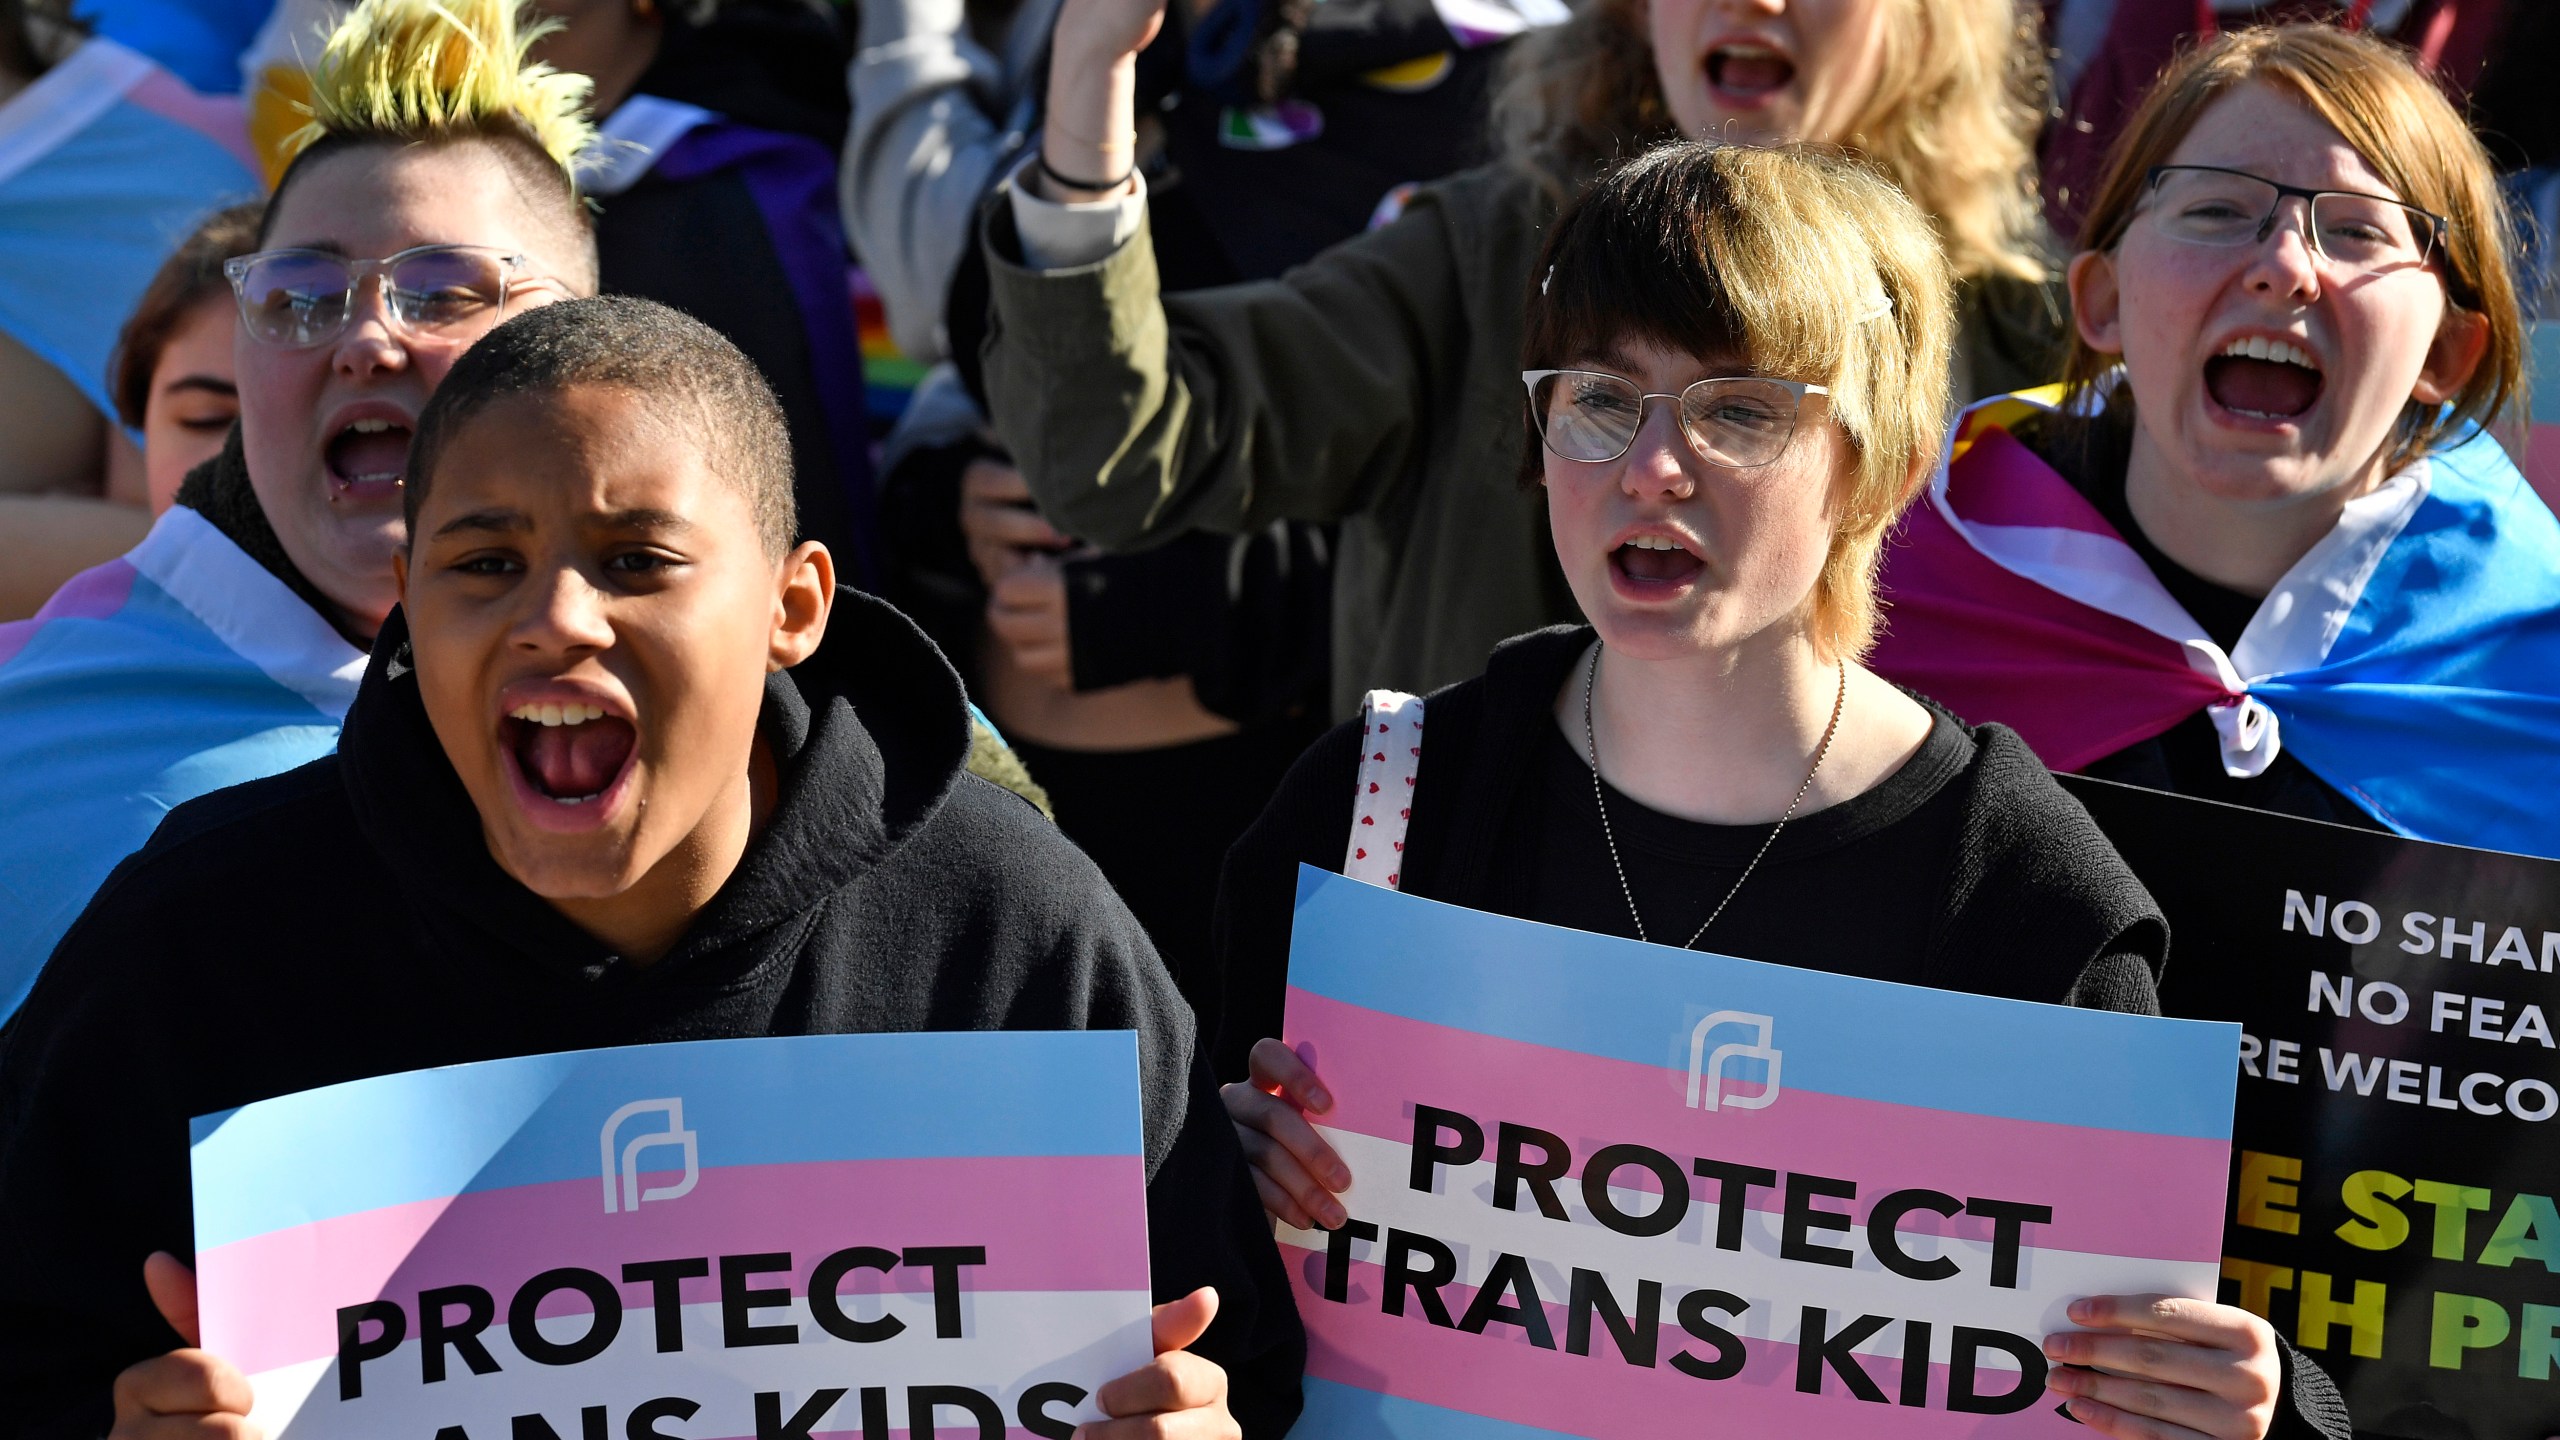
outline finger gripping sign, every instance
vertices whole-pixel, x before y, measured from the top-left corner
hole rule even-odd
[[[262,1102],[195,1121],[192,1156],[203,1343],[250,1377],[257,1422],[273,1440],[806,1440],[813,1436],[963,1440],[1069,1436],[1103,1382],[1152,1358],[1136,1037],[1131,1031],[784,1037],[663,1044],[512,1059],[367,1079]]]
[[[2094,1293],[2213,1297],[2239,1040],[2236,1026],[2085,1011],[1904,986],[1576,932],[1439,904],[1301,868],[1284,1037],[1318,1068],[1336,1105],[1314,1121],[1355,1175],[1339,1230],[1278,1232],[1310,1343],[1305,1432],[1330,1437],[1653,1437],[1667,1435],[2086,1436],[2044,1389],[2043,1335],[2069,1326],[2067,1303]]]

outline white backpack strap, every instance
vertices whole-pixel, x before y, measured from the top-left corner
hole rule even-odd
[[[1420,696],[1387,690],[1372,690],[1365,697],[1362,710],[1362,749],[1358,769],[1353,822],[1342,869],[1345,877],[1390,889],[1399,889],[1402,858],[1409,826],[1423,738],[1424,702]]]

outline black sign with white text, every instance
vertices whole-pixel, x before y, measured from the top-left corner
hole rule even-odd
[[[2169,1015],[2240,1022],[2244,1034],[2221,1298],[2258,1312],[2337,1377],[2362,1434],[2422,1440],[2541,1440],[2560,1435],[2560,1055],[2560,862],[2423,842],[2069,776],[2066,780],[2169,916],[2173,941],[2162,1001]]]

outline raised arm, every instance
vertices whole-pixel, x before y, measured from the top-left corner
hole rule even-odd
[[[1080,537],[1121,549],[1197,528],[1234,532],[1280,519],[1335,520],[1367,509],[1418,468],[1433,413],[1452,407],[1473,327],[1461,267],[1485,247],[1448,218],[1447,194],[1427,191],[1397,223],[1340,245],[1280,279],[1163,298],[1144,222],[1144,185],[1134,174],[1136,55],[1162,22],[1162,0],[1065,0],[1056,33],[1041,150],[983,212],[993,309],[983,375],[994,421],[1051,520]],[[1504,315],[1516,310],[1521,259],[1485,266]]]
[[[1397,222],[1333,248],[1279,279],[1161,297],[1152,247],[1142,226],[1102,215],[1114,202],[1075,207],[1042,199],[1019,174],[984,211],[993,309],[984,376],[994,422],[1053,524],[1111,549],[1145,545],[1191,529],[1239,532],[1278,520],[1336,521],[1372,509],[1421,470],[1437,417],[1456,412],[1484,302],[1467,303],[1468,223],[1457,215],[1458,187],[1485,188],[1481,176],[1423,192]],[[1097,257],[1080,264],[1058,251],[1080,226],[1104,238]],[[1507,260],[1494,259],[1474,279],[1517,307]]]

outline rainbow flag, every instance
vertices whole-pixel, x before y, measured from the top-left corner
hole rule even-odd
[[[662,1044],[492,1061],[342,1083],[198,1119],[191,1158],[204,1343],[249,1375],[256,1423],[281,1440],[390,1435],[505,1440],[539,1415],[557,1435],[648,1434],[658,1421],[685,1435],[919,1431],[1066,1436],[1076,1421],[1098,1418],[1091,1392],[1151,1358],[1144,1162],[1135,1034],[1101,1031],[784,1037]]]
[[[1310,1341],[1304,1432],[1334,1439],[1511,1440],[1680,1434],[1938,1436],[2086,1434],[2042,1390],[2041,1335],[2064,1327],[2068,1300],[2093,1293],[2216,1294],[2239,1027],[2035,1005],[1691,952],[1463,910],[1302,867],[1294,924],[1285,1037],[1316,1065],[1337,1102],[1317,1126],[1354,1171],[1342,1230],[1278,1232]]]
[[[850,288],[859,340],[867,413],[872,423],[872,443],[876,447],[904,412],[928,368],[902,352],[891,337],[882,300],[866,272],[856,265],[849,270]]]

